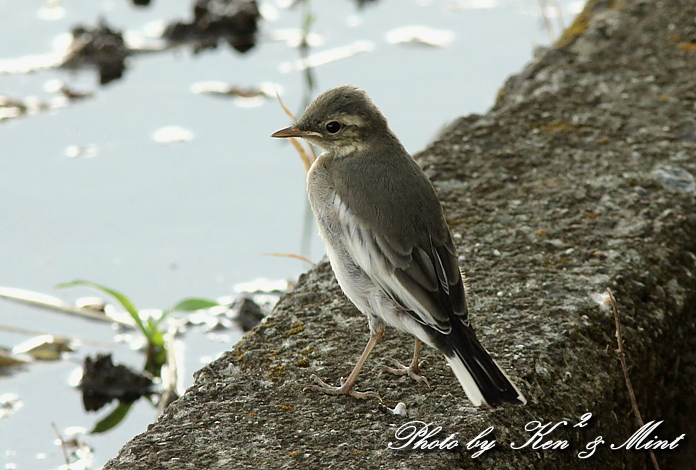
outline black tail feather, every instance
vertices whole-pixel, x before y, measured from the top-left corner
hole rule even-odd
[[[453,322],[453,328],[449,335],[438,333],[436,343],[455,373],[470,400],[477,406],[484,402],[493,408],[505,403],[514,404],[525,404],[526,400],[522,394],[514,385],[481,344],[470,327],[460,322]]]

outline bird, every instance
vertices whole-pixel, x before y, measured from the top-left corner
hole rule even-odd
[[[272,134],[275,138],[302,138],[324,150],[313,162],[307,173],[306,190],[334,274],[344,294],[368,319],[370,338],[352,371],[338,386],[332,386],[313,374],[309,389],[331,395],[349,395],[361,399],[380,398],[374,391],[358,391],[355,386],[357,376],[371,351],[382,337],[387,326],[412,335],[415,339],[413,359],[408,367],[392,360],[396,367],[383,369],[398,375],[406,375],[427,385],[427,379],[419,374],[422,366],[419,359],[422,342],[437,349],[449,364],[470,402],[475,406],[497,407],[502,404],[526,404],[526,399],[477,339],[469,318],[464,281],[452,236],[433,185],[420,167],[389,127],[386,118],[363,90],[351,85],[344,85],[327,90],[314,99],[295,123]]]

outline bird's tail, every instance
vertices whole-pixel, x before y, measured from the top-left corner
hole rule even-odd
[[[526,399],[484,348],[476,337],[473,330],[467,326],[460,324],[461,331],[456,334],[448,335],[448,348],[443,348],[446,359],[462,386],[468,398],[476,406],[480,406],[483,402],[492,407],[505,403],[516,404],[526,404]]]

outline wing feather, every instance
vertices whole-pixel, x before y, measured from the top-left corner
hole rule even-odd
[[[463,285],[453,244],[448,230],[443,231],[448,235],[444,241],[437,241],[426,235],[414,246],[404,246],[390,237],[376,232],[358,219],[336,195],[334,200],[335,208],[343,230],[344,244],[354,260],[373,282],[416,320],[444,334],[448,334],[452,330],[451,321],[455,314],[468,325]]]

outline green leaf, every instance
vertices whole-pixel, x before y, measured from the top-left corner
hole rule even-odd
[[[125,417],[129,411],[133,403],[123,404],[125,403],[119,403],[119,405],[110,413],[105,417],[96,423],[95,427],[90,432],[90,434],[95,434],[102,433],[111,429],[120,423]]]
[[[161,347],[164,346],[164,338],[162,332],[156,328],[157,324],[150,321],[149,325],[151,329],[148,332],[148,341],[155,346]]]
[[[99,290],[111,296],[117,300],[130,315],[143,334],[147,337],[148,333],[136,309],[128,298],[124,295],[114,290],[92,282],[84,280],[77,280],[69,282],[63,283],[54,286],[57,288],[62,288],[78,286],[84,286]]]
[[[176,305],[169,309],[169,311],[183,311],[190,312],[203,309],[214,307],[219,305],[219,303],[211,300],[200,298],[186,298],[177,303]]]

